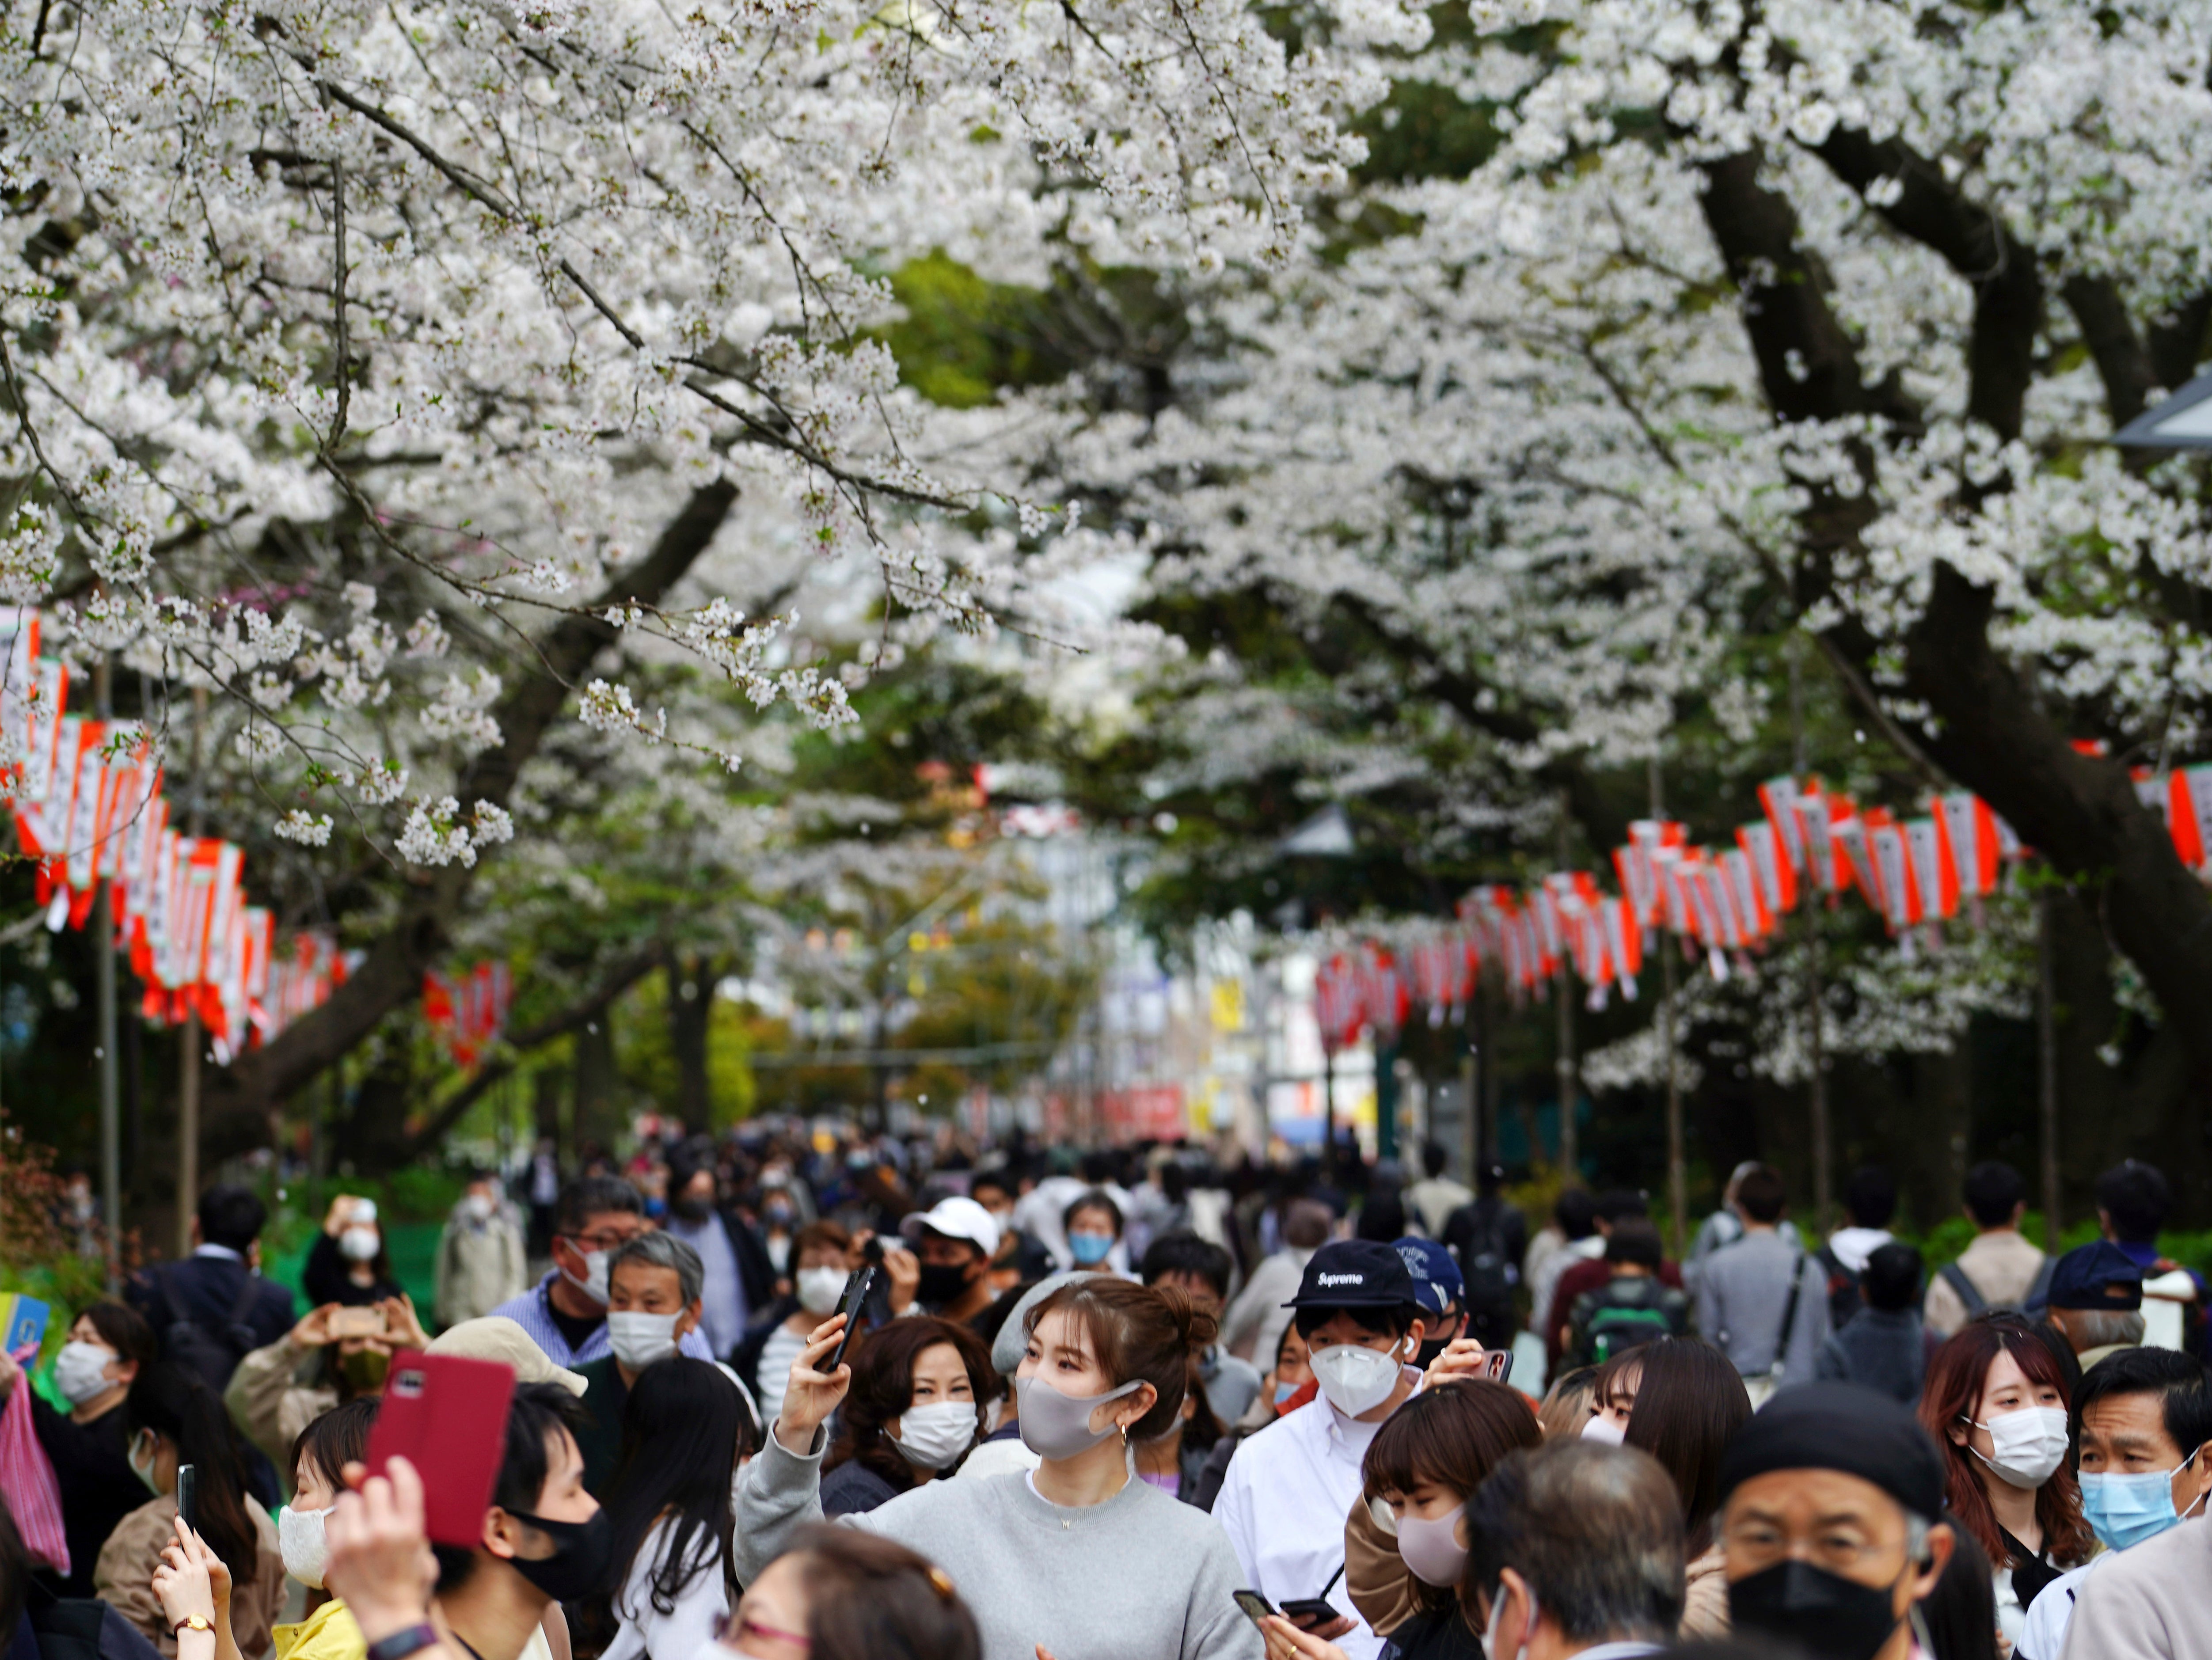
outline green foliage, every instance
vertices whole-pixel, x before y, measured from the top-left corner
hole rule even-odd
[[[655,1110],[672,1111],[680,1098],[679,1069],[669,1019],[666,976],[655,974],[644,981],[611,1010],[620,1081],[641,1102],[652,1104]],[[750,1116],[756,1109],[757,1084],[747,1058],[754,1043],[744,1010],[726,999],[715,995],[709,1008],[707,1042],[708,1091],[716,1129]]]
[[[907,316],[880,331],[900,365],[902,380],[931,402],[962,409],[991,403],[1000,387],[1046,384],[1066,374],[1070,365],[1048,340],[1045,295],[1037,290],[990,283],[940,252],[905,265],[890,277],[891,288]]]

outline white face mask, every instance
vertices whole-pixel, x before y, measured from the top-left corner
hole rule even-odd
[[[1355,1418],[1383,1402],[1396,1386],[1401,1373],[1399,1347],[1382,1352],[1340,1342],[1313,1352],[1310,1363],[1322,1394],[1342,1414]]]
[[[277,1519],[280,1550],[286,1573],[312,1589],[324,1589],[328,1553],[325,1527],[329,1510],[303,1510],[288,1505],[280,1511]]]
[[[56,1387],[73,1408],[82,1406],[118,1386],[114,1381],[105,1375],[105,1367],[119,1357],[99,1345],[73,1339],[64,1345],[54,1364],[53,1376]]]
[[[338,1243],[340,1253],[350,1262],[367,1262],[372,1261],[378,1253],[380,1243],[378,1230],[372,1226],[349,1225],[341,1231]]]
[[[611,1312],[605,1318],[611,1347],[618,1363],[636,1371],[675,1354],[677,1345],[675,1329],[679,1316],[640,1312]]]
[[[157,1464],[158,1445],[152,1432],[147,1431],[131,1443],[126,1451],[126,1459],[131,1469],[151,1492],[158,1497],[163,1493],[157,1481]],[[141,1462],[141,1450],[144,1452],[144,1462]]]
[[[1507,1594],[1502,1580],[1492,1594],[1491,1615],[1481,1639],[1482,1651],[1487,1660],[1518,1660],[1526,1652],[1529,1633],[1534,1631],[1538,1613],[1534,1600],[1530,1598],[1522,1642],[1511,1656],[1502,1653],[1498,1645],[1498,1632]]]
[[[940,1470],[954,1463],[975,1444],[978,1429],[977,1414],[972,1402],[954,1401],[911,1407],[899,1420],[900,1434],[887,1438],[908,1462],[921,1469]]]
[[[796,1294],[801,1308],[810,1313],[825,1316],[836,1309],[848,1277],[844,1270],[831,1266],[800,1269],[796,1277]]]
[[[2004,1414],[1974,1426],[1988,1430],[1992,1444],[1992,1456],[1982,1460],[1999,1478],[2017,1489],[2033,1489],[2040,1487],[2054,1473],[2066,1455],[2069,1444],[2068,1413],[2060,1408],[2033,1407]]]
[[[582,1292],[602,1308],[610,1303],[609,1278],[611,1252],[594,1250],[584,1254],[587,1276],[580,1280],[563,1269],[561,1274],[564,1280]]]
[[[1407,1568],[1425,1584],[1441,1589],[1455,1586],[1462,1575],[1469,1548],[1460,1541],[1458,1529],[1466,1508],[1463,1503],[1443,1516],[1430,1519],[1408,1515],[1395,1520],[1399,1554]]]
[[[477,1221],[488,1220],[492,1215],[495,1207],[494,1201],[487,1195],[472,1193],[465,1196],[464,1202],[465,1213],[471,1219]]]
[[[1613,1445],[1625,1444],[1626,1426],[1607,1414],[1600,1414],[1588,1420],[1581,1433],[1582,1438]]]

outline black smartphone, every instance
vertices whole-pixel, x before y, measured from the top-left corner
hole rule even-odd
[[[865,1263],[872,1267],[881,1267],[884,1259],[884,1244],[880,1236],[872,1234],[861,1245],[861,1252]]]
[[[843,1314],[848,1321],[836,1348],[820,1370],[826,1375],[834,1374],[842,1363],[847,1347],[859,1323],[866,1299],[872,1289],[876,1270],[872,1265],[854,1272],[850,1276],[836,1312]]]
[[[176,1473],[176,1512],[187,1528],[197,1532],[196,1499],[196,1467],[190,1463],[179,1465]]]
[[[1263,1595],[1255,1590],[1240,1589],[1232,1592],[1233,1600],[1257,1627],[1264,1618],[1277,1612]]]
[[[1340,1611],[1324,1598],[1286,1600],[1279,1612],[1295,1624],[1324,1624],[1340,1618]]]

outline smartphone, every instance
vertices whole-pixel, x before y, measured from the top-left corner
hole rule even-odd
[[[384,1310],[375,1307],[342,1307],[333,1310],[326,1324],[332,1338],[382,1337],[386,1334],[386,1323]]]
[[[1485,1358],[1485,1377],[1492,1380],[1504,1381],[1511,1369],[1513,1356],[1510,1349],[1499,1349],[1490,1352]]]
[[[176,1512],[187,1528],[197,1531],[196,1496],[197,1475],[195,1464],[186,1463],[178,1466],[176,1473]]]
[[[1263,1595],[1255,1590],[1240,1589],[1232,1592],[1232,1598],[1239,1608],[1257,1627],[1264,1618],[1277,1612]]]
[[[422,1477],[425,1488],[425,1532],[435,1542],[473,1546],[478,1539],[504,1449],[507,1414],[515,1382],[514,1370],[501,1363],[403,1350],[392,1360],[380,1408],[370,1435],[365,1462],[369,1475],[382,1475],[392,1456],[405,1456]]]
[[[858,1326],[866,1299],[871,1290],[877,1270],[870,1265],[851,1274],[836,1312],[846,1315],[847,1324],[841,1335],[836,1347],[821,1370],[825,1375],[834,1374],[842,1362],[845,1351]]]
[[[1288,1600],[1281,1606],[1279,1613],[1295,1624],[1322,1624],[1339,1619],[1340,1612],[1324,1598]]]

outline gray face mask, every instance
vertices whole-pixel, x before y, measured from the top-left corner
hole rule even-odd
[[[1055,1461],[1074,1457],[1091,1449],[1115,1432],[1114,1426],[1100,1432],[1091,1429],[1091,1414],[1098,1406],[1133,1393],[1142,1386],[1142,1379],[1133,1380],[1116,1389],[1092,1397],[1077,1398],[1066,1395],[1041,1378],[1016,1378],[1019,1432],[1024,1444],[1041,1457]]]

